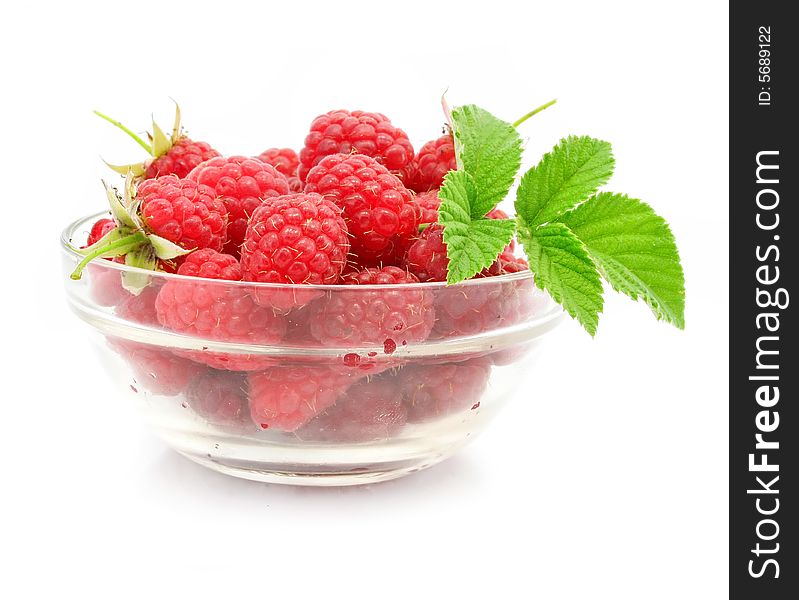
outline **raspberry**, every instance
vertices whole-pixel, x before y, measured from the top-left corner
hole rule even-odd
[[[139,185],[136,194],[136,199],[140,204],[141,217],[152,232],[188,250],[207,248],[219,251],[224,246],[227,221],[227,210],[223,202],[216,197],[216,192],[210,187],[185,179],[180,179],[173,174],[155,179],[146,180]]]
[[[257,158],[266,163],[272,166],[279,172],[283,174],[287,177],[296,177],[299,165],[299,159],[295,151],[289,148],[270,148],[261,153]]]
[[[414,170],[409,182],[409,188],[421,193],[441,187],[444,177],[448,171],[457,169],[455,154],[454,141],[451,134],[446,134],[436,140],[428,142],[422,146],[414,160]]]
[[[159,292],[157,288],[153,286],[147,286],[137,294],[132,294],[123,289],[125,296],[117,304],[115,310],[115,314],[126,320],[144,325],[153,326],[159,325],[158,319],[155,306],[157,297]]]
[[[337,403],[312,420],[296,433],[299,438],[305,440],[345,442],[363,442],[388,439],[400,431],[407,419],[407,410],[399,393],[395,376],[384,375],[368,381],[362,381],[354,385],[335,402]]]
[[[447,248],[443,240],[444,227],[437,224],[431,224],[423,230],[416,241],[412,243],[407,252],[406,261],[407,269],[423,282],[432,281],[445,281],[448,267]]]
[[[294,431],[335,403],[338,397],[353,383],[363,376],[356,372],[343,370],[329,366],[281,366],[248,375],[250,412],[252,421],[262,429],[275,429],[289,432]]]
[[[347,154],[355,152],[374,158],[392,172],[404,173],[411,167],[414,156],[414,150],[405,132],[394,126],[388,118],[382,114],[359,111],[334,110],[319,116],[312,122],[310,131],[305,140],[305,145],[299,155],[300,164],[298,173],[301,180],[306,181],[309,171],[327,155],[340,153]]]
[[[362,344],[383,344],[389,354],[400,345],[424,340],[429,336],[435,318],[432,295],[426,289],[407,284],[419,283],[417,278],[397,267],[385,267],[381,269],[366,269],[360,272],[347,274],[342,280],[346,285],[393,286],[383,291],[378,287],[347,292],[337,290],[316,308],[316,313],[310,317],[311,334],[324,346],[350,346]]]
[[[115,228],[116,224],[113,219],[107,218],[103,218],[94,223],[88,236],[86,244],[83,248],[87,247],[97,242],[105,235]]]
[[[158,293],[155,305],[158,321],[164,326],[177,332],[213,340],[254,344],[267,344],[280,341],[286,333],[286,322],[271,311],[258,306],[243,287],[229,284],[220,281],[204,283],[191,280],[183,281],[174,279],[167,282]],[[240,276],[240,267],[235,257],[210,250],[201,250],[188,255],[178,270],[179,275],[219,278],[226,280],[237,280]],[[256,356],[203,351],[181,351],[181,354],[215,368],[244,371],[257,369],[273,362],[270,358]]]
[[[272,283],[311,284],[331,284],[336,283],[345,266],[349,250],[348,229],[341,215],[341,209],[331,201],[315,193],[304,193],[278,197],[256,209],[252,215],[241,251],[241,262],[244,279],[248,281]],[[287,309],[305,304],[318,295],[318,291],[300,292],[293,290],[277,290],[259,289],[255,295],[260,304],[280,309]]]
[[[491,363],[487,359],[478,358],[458,363],[449,363],[433,365],[414,365],[405,367],[400,373],[402,395],[408,412],[408,422],[423,422],[472,408],[480,399],[487,385],[491,370]]]
[[[420,214],[419,224],[429,224],[438,222],[438,211],[440,204],[440,200],[438,196],[438,188],[425,192],[419,193],[413,198],[419,208]]]
[[[117,172],[126,175],[130,172],[139,179],[152,179],[169,175],[174,175],[180,178],[186,177],[191,170],[205,161],[221,155],[207,143],[194,141],[185,136],[182,131],[180,121],[180,111],[176,104],[175,118],[171,134],[168,138],[159,127],[153,121],[153,133],[149,134],[150,144],[141,138],[119,122],[101,113],[94,111],[97,115],[122,130],[141,146],[147,150],[151,157],[146,162],[120,166],[107,165]]]
[[[244,423],[247,416],[246,393],[246,378],[243,374],[230,372],[209,370],[206,374],[193,380],[186,392],[186,401],[189,407],[201,417],[213,424],[220,425],[231,425]]]
[[[203,367],[160,348],[117,338],[108,338],[108,343],[128,364],[133,372],[134,378],[133,390],[138,391],[136,386],[140,385],[152,393],[167,396],[174,396],[183,392],[191,381],[202,372]]]
[[[432,224],[424,229],[416,241],[412,243],[408,249],[405,260],[408,270],[415,275],[423,282],[430,281],[446,281],[448,262],[446,245],[443,239],[444,228],[438,224]],[[485,277],[518,272],[529,268],[525,260],[514,256],[515,241],[511,240],[510,244],[505,248],[493,264],[479,273],[474,277]],[[491,219],[505,219],[509,216],[501,209],[494,209],[485,216]]]
[[[289,194],[289,186],[285,176],[274,167],[258,159],[235,156],[214,158],[198,166],[187,175],[188,179],[207,186],[214,190],[218,198],[223,201],[228,212],[227,239],[223,250],[229,254],[237,255],[244,238],[250,216],[267,198]]]
[[[401,257],[401,241],[415,235],[418,225],[418,213],[409,191],[405,188],[400,180],[372,158],[361,155],[334,154],[324,158],[308,173],[305,192],[317,192],[333,200],[342,210],[352,236],[352,253],[357,257],[356,262],[363,266],[376,266],[382,264],[396,264]]]
[[[221,155],[206,142],[196,142],[186,137],[180,137],[166,153],[147,162],[144,178],[151,179],[168,175],[174,175],[180,178],[184,178],[195,168],[200,164]]]

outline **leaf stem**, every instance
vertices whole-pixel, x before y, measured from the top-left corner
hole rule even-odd
[[[95,110],[93,113],[117,127],[126,133],[144,149],[146,150],[148,154],[152,155],[153,151],[151,146],[140,137],[120,122]]]
[[[556,103],[558,100],[554,99],[534,109],[518,119],[513,123],[513,127],[517,127],[519,126],[531,117]]]
[[[98,246],[93,250],[84,256],[70,276],[74,280],[79,280],[83,270],[88,263],[95,258],[107,255],[118,256],[126,253],[149,240],[143,232],[136,232],[109,244]]]

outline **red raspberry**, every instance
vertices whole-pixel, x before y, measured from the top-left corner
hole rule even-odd
[[[289,148],[269,148],[260,154],[257,158],[266,163],[272,166],[279,172],[283,174],[287,177],[297,176],[299,164],[299,159],[295,151]]]
[[[491,363],[485,359],[479,358],[462,362],[431,365],[413,365],[404,367],[399,375],[403,397],[408,413],[408,422],[422,422],[446,416],[461,411],[469,410],[478,403],[487,385],[491,370]]]
[[[355,384],[337,400],[336,404],[312,420],[296,433],[299,438],[305,440],[333,441],[338,442],[363,442],[389,439],[399,432],[407,421],[407,410],[399,393],[396,378],[389,375],[385,375]]]
[[[349,247],[348,230],[339,207],[331,201],[314,192],[281,196],[256,209],[252,215],[241,251],[243,276],[246,281],[291,284],[331,284],[336,283],[345,266]],[[283,310],[302,305],[319,295],[318,291],[300,292],[293,290],[279,290],[259,289],[256,296],[259,303]]]
[[[151,179],[168,175],[174,175],[180,178],[184,178],[201,163],[221,155],[206,142],[197,142],[185,137],[180,137],[166,153],[147,162],[144,178]]]
[[[440,200],[438,196],[438,188],[426,192],[418,193],[414,198],[415,202],[419,208],[420,214],[420,224],[429,224],[438,222],[438,211],[440,204]]]
[[[446,281],[448,262],[446,245],[443,240],[444,227],[437,224],[431,224],[423,230],[416,241],[412,243],[407,252],[406,261],[407,269],[423,282],[432,281]]]
[[[441,187],[444,177],[448,171],[457,169],[453,136],[450,134],[446,134],[436,140],[428,142],[422,146],[414,160],[413,174],[409,183],[410,188],[418,192],[424,192]]]
[[[244,287],[227,284],[221,281],[202,283],[191,280],[183,281],[172,278],[160,289],[156,301],[156,314],[161,325],[178,332],[207,339],[252,344],[270,344],[281,340],[285,334],[286,322],[272,312],[257,305]],[[235,257],[208,250],[200,250],[188,255],[178,270],[179,275],[216,278],[233,281],[240,279],[240,267]],[[203,351],[181,351],[184,355],[215,368],[241,371],[259,369],[272,362],[270,358],[251,355],[242,355]]]
[[[125,296],[117,304],[115,310],[115,314],[124,319],[137,323],[150,326],[158,326],[159,324],[155,306],[157,297],[159,292],[157,287],[150,285],[141,290],[138,294],[132,294],[123,289]]]
[[[396,264],[401,257],[401,241],[415,236],[418,225],[418,212],[410,193],[398,178],[389,173],[387,169],[368,156],[335,154],[324,158],[308,173],[305,192],[317,192],[333,200],[342,209],[352,235],[352,250],[358,264],[365,266],[376,266],[382,264]]]
[[[95,243],[112,230],[116,228],[116,224],[113,219],[107,218],[103,218],[94,223],[88,236],[86,244],[83,248],[87,247]]]
[[[186,179],[180,179],[174,175],[170,175],[144,181],[138,187],[135,198],[140,204],[141,217],[152,232],[188,250],[207,248],[219,251],[224,246],[227,221],[227,210],[212,188]]]
[[[346,285],[393,286],[385,291],[379,288],[354,290],[350,292],[337,290],[316,308],[316,313],[310,317],[311,334],[324,346],[352,346],[362,344],[383,344],[386,352],[390,354],[399,345],[425,340],[429,336],[435,317],[432,296],[427,290],[410,284],[418,283],[417,278],[397,267],[385,267],[381,269],[366,269],[360,272],[347,274],[342,280]]]
[[[334,110],[318,117],[312,122],[310,131],[305,140],[305,146],[300,152],[299,178],[306,182],[309,171],[327,155],[340,153],[347,154],[354,152],[372,157],[392,172],[404,173],[411,167],[414,156],[414,150],[405,132],[394,126],[388,118],[382,114],[359,111]]]
[[[177,356],[166,350],[153,346],[116,338],[108,338],[108,343],[128,364],[132,370],[134,377],[133,390],[138,391],[138,385],[154,394],[169,396],[174,396],[183,392],[192,380],[199,375],[203,367],[183,358]]]
[[[432,224],[424,229],[416,241],[411,244],[407,252],[405,261],[409,271],[418,277],[420,281],[446,281],[448,262],[446,245],[443,239],[444,228],[438,224]],[[492,265],[479,273],[474,277],[486,277],[525,270],[529,267],[523,259],[514,257],[515,241],[512,240]],[[501,209],[494,209],[485,216],[491,219],[505,219],[509,216]]]
[[[240,156],[214,158],[200,165],[191,171],[187,178],[200,184],[206,185],[216,192],[217,197],[223,201],[228,211],[227,240],[224,247],[225,252],[236,256],[239,252],[239,248],[244,239],[249,219],[253,212],[268,198],[289,194],[288,181],[284,175],[271,165],[257,159]]]
[[[246,392],[246,378],[243,374],[224,371],[217,371],[209,370],[206,374],[193,380],[186,392],[186,401],[189,407],[201,417],[213,424],[220,425],[233,425],[248,422],[247,415]]]
[[[281,366],[248,375],[250,413],[253,422],[263,429],[273,429],[285,431],[294,431],[335,403],[337,399],[350,385],[363,376],[355,371],[320,365],[309,366]]]

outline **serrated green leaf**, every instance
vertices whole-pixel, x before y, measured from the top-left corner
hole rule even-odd
[[[471,206],[471,218],[481,218],[506,197],[521,164],[521,139],[515,128],[510,124],[495,117],[488,112],[474,105],[465,105],[454,109],[451,115],[459,169],[465,170],[472,176],[476,190],[476,197]]]
[[[444,228],[444,241],[447,246],[447,256],[449,260],[447,278],[448,284],[453,284],[472,277],[483,269],[491,265],[504,248],[511,240],[515,231],[515,221],[478,218],[472,218],[472,205],[476,198],[477,192],[473,178],[466,171],[450,171],[446,176],[439,194],[441,201],[439,212],[439,222]]]
[[[610,143],[585,136],[580,137],[570,136],[561,141],[553,150],[545,155],[539,163],[524,174],[519,185],[515,205],[516,211],[531,228],[553,220],[579,204],[595,193],[600,186],[607,182],[613,172],[614,160]]]
[[[604,277],[614,289],[627,295],[634,300],[643,299],[650,307],[658,319],[662,319],[682,329],[684,325],[685,292],[684,277],[676,243],[667,223],[646,204],[625,195],[605,192],[597,195],[565,215],[561,219],[585,245]]]
[[[538,287],[548,292],[556,302],[560,303],[569,314],[580,322],[590,335],[595,335],[598,323],[598,316],[603,307],[603,288],[598,271],[585,247],[570,229],[562,223],[550,223],[532,230],[521,223],[519,231],[519,240],[523,245]]]

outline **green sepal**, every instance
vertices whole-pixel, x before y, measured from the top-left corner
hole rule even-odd
[[[154,255],[161,260],[171,260],[180,256],[190,253],[192,250],[187,250],[164,238],[155,234],[148,234],[147,237],[153,250]]]
[[[132,267],[149,271],[156,271],[158,268],[158,260],[152,246],[144,245],[125,255],[125,264]],[[140,272],[126,271],[122,273],[122,284],[125,289],[133,295],[138,296],[144,288],[148,286],[150,282],[150,276],[146,273]]]

